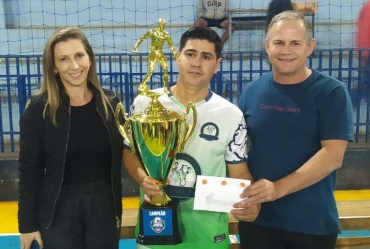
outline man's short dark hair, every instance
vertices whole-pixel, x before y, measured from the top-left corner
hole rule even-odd
[[[185,46],[188,40],[195,39],[203,40],[207,40],[208,42],[213,43],[215,47],[215,51],[217,59],[221,58],[221,53],[222,49],[221,40],[219,36],[213,29],[205,27],[193,27],[186,31],[181,37],[180,44],[180,49],[179,47],[180,53]]]

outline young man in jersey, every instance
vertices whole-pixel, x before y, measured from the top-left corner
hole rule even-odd
[[[273,71],[262,76],[254,82],[249,83],[239,99],[239,106],[243,112],[246,120],[251,144],[249,152],[248,166],[255,182],[244,190],[242,197],[249,197],[244,203],[245,205],[262,203],[260,213],[254,222],[239,222],[239,231],[242,249],[282,249],[286,248],[313,249],[334,249],[337,237],[340,230],[337,208],[333,193],[335,188],[336,171],[341,165],[348,141],[353,140],[353,121],[352,108],[348,92],[344,84],[331,77],[306,67],[307,59],[313,51],[315,44],[310,23],[300,14],[290,10],[279,14],[273,18],[268,28],[265,46]]]
[[[216,32],[209,28],[197,27],[186,31],[181,38],[179,52],[179,59],[177,63],[179,70],[177,84],[170,88],[170,94],[160,96],[159,100],[165,108],[180,113],[184,113],[189,101],[195,104],[198,118],[193,134],[185,145],[184,153],[177,153],[174,165],[181,164],[181,169],[174,167],[170,171],[182,170],[186,166],[186,176],[180,180],[170,173],[170,186],[165,190],[170,196],[180,187],[183,191],[176,192],[179,201],[178,212],[179,228],[182,239],[182,243],[174,245],[153,245],[143,246],[138,244],[138,248],[156,248],[161,249],[166,248],[177,249],[200,248],[225,249],[229,248],[228,233],[228,213],[223,213],[193,210],[194,198],[194,188],[197,175],[201,175],[225,177],[228,170],[229,177],[252,180],[246,164],[247,159],[246,148],[246,127],[242,112],[233,104],[209,90],[210,79],[218,71],[222,47],[220,39]],[[146,175],[136,155],[131,153],[130,149],[124,149],[124,164],[129,173],[140,185],[148,202],[148,196],[162,194],[155,182]],[[238,219],[246,221],[253,221],[259,213],[259,205],[252,205],[246,208],[232,210],[233,215]],[[133,114],[143,110],[148,106],[150,99],[145,96],[138,96],[134,101],[132,110]],[[163,89],[157,89],[156,92],[163,92]],[[179,197],[179,192],[185,193]]]

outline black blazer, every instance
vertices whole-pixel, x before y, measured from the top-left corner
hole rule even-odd
[[[43,119],[43,112],[47,99],[47,94],[42,94],[31,98],[30,102],[20,119],[20,139],[19,144],[20,148],[19,159],[19,199],[18,220],[20,233],[27,233],[40,230],[41,227],[46,229],[51,225],[56,205],[62,185],[64,173],[64,164],[66,156],[66,150],[68,142],[68,138],[70,115],[70,100],[68,94],[62,94],[61,99],[61,103],[56,113],[57,127],[53,125],[48,115]],[[116,126],[114,116],[114,111],[119,101],[118,97],[112,92],[107,90],[103,90],[110,102],[112,109],[108,106],[109,118],[105,120],[103,105],[100,97],[100,92],[91,84],[88,85],[96,98],[96,104],[98,112],[102,119],[108,131],[110,137],[112,152],[111,169],[112,191],[114,198],[117,226],[121,224],[122,207],[121,194],[121,165],[123,145],[123,139]]]

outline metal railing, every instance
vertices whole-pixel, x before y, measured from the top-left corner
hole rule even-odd
[[[41,84],[42,76],[41,56],[8,56],[0,56],[0,155],[5,152],[5,143],[10,148],[8,152],[14,152],[19,136],[19,127],[18,122],[28,100],[37,91]],[[340,80],[348,87],[354,108],[355,119],[354,126],[355,142],[362,141],[369,144],[370,134],[370,97],[369,68],[362,68],[360,62],[365,51],[353,49],[339,49],[335,50],[318,50],[308,59],[308,66],[328,74]],[[137,94],[137,87],[144,78],[147,71],[147,58],[146,54],[133,55],[129,54],[96,54],[99,79],[104,88],[113,90],[124,104],[125,108],[129,110],[130,105]],[[235,53],[224,53],[223,58],[228,54],[229,59],[222,62],[218,73],[212,78],[210,86],[211,90],[236,104],[239,95],[248,83],[256,79],[263,74],[272,70],[264,51],[247,51]],[[174,59],[171,54],[168,54],[169,70],[169,84],[176,83],[178,74]],[[160,67],[148,83],[151,89],[162,86],[162,71]]]

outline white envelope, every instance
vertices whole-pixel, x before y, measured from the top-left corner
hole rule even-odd
[[[196,186],[194,201],[194,210],[202,210],[228,213],[233,209],[233,204],[241,201],[240,195],[243,191],[245,187],[249,186],[252,183],[248,180],[237,179],[231,178],[197,175]]]

